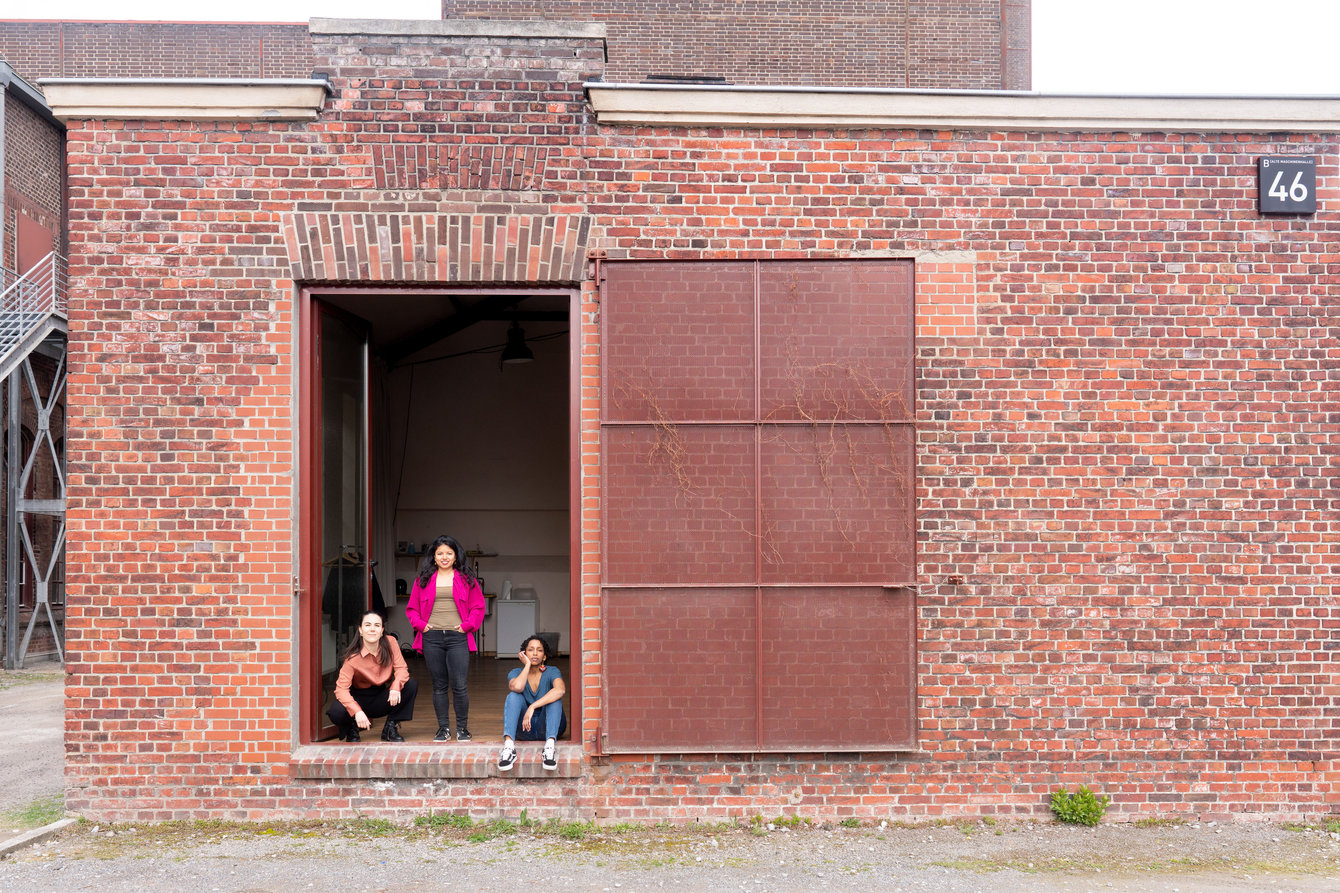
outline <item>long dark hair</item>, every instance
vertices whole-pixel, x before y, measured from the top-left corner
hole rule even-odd
[[[368,616],[375,616],[384,623],[384,619],[378,611],[372,610],[367,610],[359,617],[359,632],[352,641],[342,657],[342,662],[359,655],[363,647],[363,642],[361,634],[361,625]],[[388,635],[383,626],[383,634],[379,640],[376,660],[379,666],[384,666],[392,662],[392,655],[391,646],[388,641]]]
[[[417,577],[420,586],[427,586],[437,568],[434,557],[437,550],[441,545],[446,545],[452,549],[455,555],[454,570],[464,575],[467,581],[473,583],[476,579],[472,568],[467,560],[464,548],[452,536],[440,535],[432,542],[420,564]]]

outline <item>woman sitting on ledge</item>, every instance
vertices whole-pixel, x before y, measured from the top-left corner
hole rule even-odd
[[[504,741],[498,764],[500,770],[510,770],[518,758],[514,740],[544,741],[542,764],[546,770],[557,770],[556,739],[566,730],[566,721],[561,702],[566,688],[558,668],[545,666],[549,657],[545,641],[538,636],[531,636],[523,644],[522,651],[518,654],[522,667],[510,671],[508,678],[509,691],[504,706]]]
[[[336,702],[327,710],[327,715],[339,730],[339,741],[360,741],[359,729],[366,730],[372,727],[370,717],[388,716],[381,737],[383,741],[400,742],[405,740],[399,731],[398,724],[412,719],[417,684],[410,674],[395,638],[384,635],[383,620],[378,612],[368,611],[362,615],[359,629],[360,637],[354,640],[346,651],[335,689]]]

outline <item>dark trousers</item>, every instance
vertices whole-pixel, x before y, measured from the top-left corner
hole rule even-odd
[[[402,722],[412,720],[414,704],[417,692],[417,682],[411,677],[405,683],[401,691],[401,700],[397,706],[391,707],[389,703],[390,685],[365,688],[351,688],[350,693],[361,709],[370,719],[385,716],[389,721]],[[356,727],[354,719],[337,699],[327,711],[327,715],[340,731],[341,736],[347,737],[350,730]]]
[[[467,679],[470,655],[465,634],[446,630],[430,630],[423,633],[422,650],[432,682],[433,704],[438,725],[450,729],[450,708],[454,701],[456,715],[456,727],[459,731],[467,727],[469,700],[467,689]]]

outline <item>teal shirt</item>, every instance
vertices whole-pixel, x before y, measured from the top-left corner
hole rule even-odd
[[[561,678],[561,673],[556,667],[547,666],[542,673],[537,691],[532,691],[528,683],[524,685],[520,693],[528,706],[532,705],[551,691],[554,681]],[[509,672],[508,678],[509,682],[525,671],[525,668],[517,667]]]

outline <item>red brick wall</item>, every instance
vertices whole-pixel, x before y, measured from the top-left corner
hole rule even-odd
[[[476,212],[485,196],[491,213],[531,215],[561,203],[564,220],[573,208],[572,177],[583,166],[575,147],[588,123],[580,84],[600,71],[601,41],[510,41],[505,73],[442,89],[442,71],[469,69],[480,40],[392,41],[338,37],[322,44],[337,89],[328,118],[314,125],[82,122],[72,125],[69,147],[71,262],[70,316],[69,539],[67,731],[70,805],[86,814],[178,818],[208,814],[252,815],[344,810],[361,800],[351,788],[292,782],[288,762],[297,728],[291,657],[294,635],[294,331],[291,265],[283,231],[293,211]],[[378,172],[389,166],[397,183],[410,179],[404,155],[372,148],[420,144],[425,130],[455,145],[510,134],[509,152],[549,146],[562,162],[535,166],[523,180],[543,185],[524,193],[426,192],[416,201],[377,188]],[[419,59],[396,75],[378,76],[391,52]],[[566,238],[537,226],[537,244]],[[566,805],[572,797],[556,790],[551,802]],[[490,803],[515,800],[495,789]]]
[[[806,2],[715,0],[685,4],[638,0],[443,0],[443,17],[607,22],[609,43],[608,81],[638,82],[655,75],[720,77],[737,84],[791,84],[931,88],[1030,89],[1031,0],[898,0],[894,2],[811,0]]]
[[[1340,722],[1333,643],[1340,552],[1333,509],[1338,318],[1328,288],[1338,277],[1336,191],[1324,191],[1317,216],[1263,219],[1254,210],[1257,155],[1306,151],[1319,157],[1319,183],[1339,176],[1335,136],[751,131],[599,128],[586,118],[577,84],[599,70],[599,45],[507,42],[507,72],[438,93],[433,66],[469,56],[470,40],[338,38],[318,45],[339,92],[316,125],[78,124],[70,132],[72,222],[69,671],[67,735],[70,807],[93,818],[295,815],[403,815],[433,809],[687,819],[786,810],[813,816],[1046,815],[1046,795],[1057,785],[1093,784],[1114,797],[1113,815],[1314,816],[1337,808],[1333,744]],[[591,250],[615,257],[916,257],[918,288],[918,481],[920,753],[595,759],[583,779],[528,782],[302,781],[289,777],[293,737],[293,303],[282,223],[292,211],[466,212],[588,214]],[[524,193],[378,189],[373,146],[423,139],[517,139],[551,147],[540,187]],[[584,284],[581,325],[583,724],[576,739],[591,747],[601,716],[598,293]]]
[[[309,77],[312,72],[310,41],[306,24],[249,23],[0,21],[0,58],[8,62],[21,76],[35,84],[41,77]]]
[[[722,772],[774,809],[802,791],[797,808],[841,815],[1037,812],[1050,786],[1093,782],[1114,795],[1117,814],[1323,811],[1335,808],[1337,772],[1328,743],[1339,721],[1329,645],[1340,551],[1328,510],[1336,405],[1327,392],[1340,323],[1325,286],[1340,270],[1328,247],[1340,231],[1332,189],[1315,218],[1262,219],[1255,211],[1255,157],[1304,150],[1318,156],[1322,179],[1336,176],[1336,138],[1103,134],[764,133],[641,129],[611,133],[592,161],[606,185],[587,205],[608,257],[928,253],[918,264],[919,492],[921,754],[889,759],[821,759],[798,772],[783,758],[727,766],[695,759],[611,764],[612,814],[653,815],[667,801],[620,795],[622,790],[687,791],[683,816],[709,814],[724,788],[693,779]]]
[[[306,173],[334,172],[333,152],[309,148],[285,129],[231,124],[192,127],[85,123],[70,146],[71,212],[70,366],[68,426],[69,540],[67,734],[71,770],[79,780],[71,802],[128,799],[122,808],[160,814],[195,802],[207,810],[228,809],[228,789],[271,781],[288,733],[289,690],[289,610],[276,595],[292,585],[290,511],[292,467],[290,353],[294,330],[284,298],[283,253],[269,194],[297,188]],[[140,148],[152,154],[146,159],[123,154]]]

